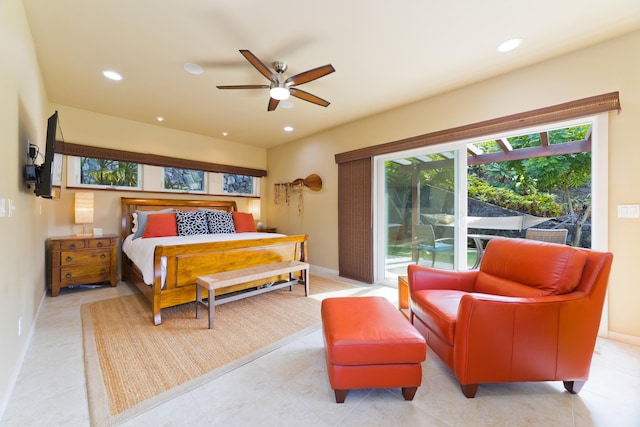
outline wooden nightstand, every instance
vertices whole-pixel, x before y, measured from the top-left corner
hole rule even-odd
[[[118,239],[116,235],[110,234],[97,237],[72,236],[47,239],[47,257],[50,277],[48,281],[50,284],[52,297],[58,296],[60,288],[79,285],[109,282],[113,288],[117,285],[116,251]]]
[[[409,303],[409,293],[408,280],[407,276],[398,276],[398,308],[408,320],[410,316]]]
[[[277,228],[273,227],[266,227],[262,228],[258,228],[257,231],[259,232],[276,233],[277,233]]]

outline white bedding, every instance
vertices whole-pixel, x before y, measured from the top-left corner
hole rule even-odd
[[[180,236],[149,238],[143,238],[133,239],[133,234],[127,236],[123,243],[122,247],[123,251],[142,273],[144,282],[149,285],[153,284],[154,273],[153,270],[153,260],[155,247],[159,245],[172,245],[194,243],[201,243],[268,238],[282,237],[286,235],[275,233],[253,232],[245,232],[241,233],[217,234],[207,234],[187,236]],[[166,257],[162,257],[161,261],[162,267],[161,277],[163,287],[164,287],[166,276]]]

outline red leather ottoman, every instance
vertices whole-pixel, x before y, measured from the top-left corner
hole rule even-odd
[[[343,404],[349,389],[382,388],[390,388],[401,387],[405,400],[412,400],[421,383],[422,373],[421,363],[426,359],[426,343],[424,338],[390,302],[382,297],[341,297],[322,300],[321,313],[326,360],[329,380],[337,402]]]

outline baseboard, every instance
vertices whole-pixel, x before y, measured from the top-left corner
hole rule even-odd
[[[372,286],[371,284],[339,276],[339,271],[331,269],[310,264],[310,273],[327,278],[351,284],[358,286]]]
[[[324,267],[319,266],[312,264],[310,264],[310,273],[318,275],[324,277],[329,278],[333,278],[338,277],[338,271]]]
[[[640,337],[633,336],[609,331],[606,336],[605,338],[607,338],[613,340],[640,347]]]

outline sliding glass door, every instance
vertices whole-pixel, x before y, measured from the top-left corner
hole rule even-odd
[[[406,275],[408,264],[416,264],[458,270],[478,267],[485,244],[497,236],[525,238],[529,228],[558,229],[568,234],[567,245],[606,250],[607,177],[607,115],[599,117],[584,118],[540,128],[524,129],[505,135],[490,136],[381,156],[375,160],[374,222],[375,280],[395,285],[399,276]]]
[[[376,205],[377,209],[376,234],[378,243],[374,246],[380,250],[376,253],[378,277],[386,282],[396,283],[398,276],[406,275],[407,265],[416,263],[443,269],[457,269],[460,256],[456,242],[457,229],[455,225],[460,215],[460,206],[465,206],[459,199],[459,194],[467,194],[464,179],[460,181],[459,176],[467,177],[462,168],[462,174],[456,169],[467,165],[460,165],[460,156],[465,154],[464,150],[452,148],[442,151],[431,151],[424,149],[418,152],[407,152],[377,159],[376,163],[378,187]]]

